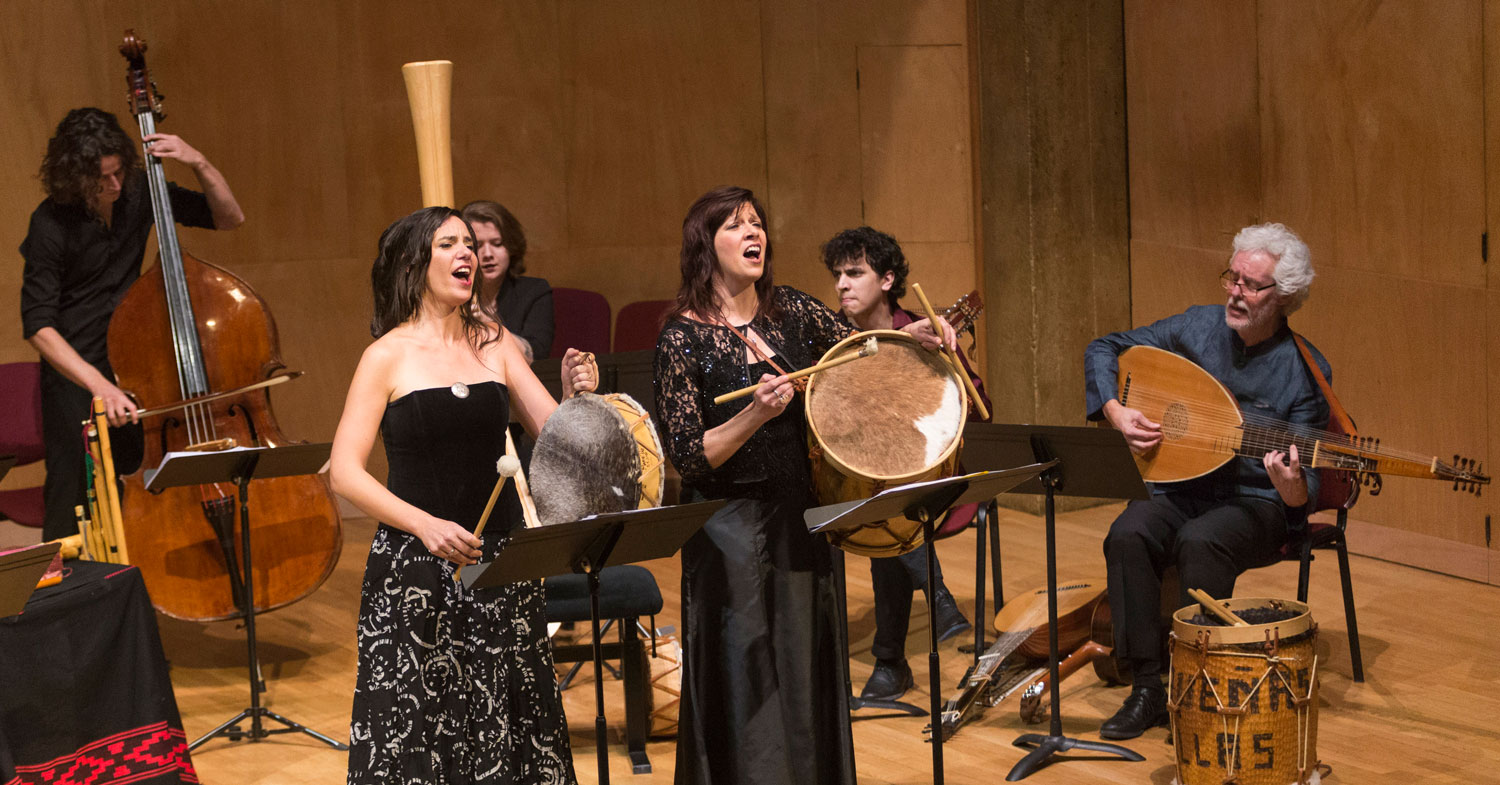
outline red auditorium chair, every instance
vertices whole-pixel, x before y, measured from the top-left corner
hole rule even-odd
[[[611,311],[607,300],[602,294],[586,290],[559,287],[553,289],[554,324],[555,328],[551,357],[561,358],[569,347],[597,354],[604,354],[610,352],[610,325]]]
[[[14,455],[17,466],[32,463],[44,458],[40,405],[40,366],[38,362],[16,362],[0,365],[0,455]],[[43,488],[38,486],[11,490],[0,490],[0,516],[30,527],[42,527],[44,515]]]

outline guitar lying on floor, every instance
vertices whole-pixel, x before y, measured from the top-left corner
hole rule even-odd
[[[1046,673],[1049,653],[1048,608],[1048,590],[1044,586],[1026,592],[1006,603],[994,619],[995,627],[1003,632],[979,659],[979,664],[963,678],[960,694],[947,701],[940,718],[943,740],[950,738],[964,722],[980,713],[984,707],[994,706]],[[1104,591],[1102,586],[1084,581],[1060,581],[1057,588],[1059,646],[1070,649],[1087,640],[1090,634],[1089,622]],[[923,732],[930,734],[933,728],[930,724]]]
[[[1149,482],[1175,482],[1205,475],[1238,456],[1259,458],[1269,451],[1296,444],[1302,466],[1313,468],[1359,473],[1377,494],[1381,473],[1454,482],[1454,489],[1477,493],[1491,480],[1478,462],[1455,455],[1452,464],[1433,457],[1382,448],[1378,439],[1359,437],[1242,413],[1233,394],[1201,367],[1174,353],[1152,347],[1134,346],[1119,354],[1118,401],[1162,426],[1163,440],[1147,454],[1135,456],[1143,478]]]

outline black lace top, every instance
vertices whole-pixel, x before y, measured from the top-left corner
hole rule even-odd
[[[765,497],[783,489],[809,485],[803,395],[798,394],[782,413],[762,426],[721,467],[711,469],[703,450],[704,431],[723,424],[749,404],[746,398],[715,405],[712,398],[757,382],[763,373],[777,373],[765,362],[748,363],[746,344],[725,327],[676,317],[664,326],[658,340],[654,364],[656,414],[665,432],[667,453],[683,478],[684,490],[695,489],[708,498]],[[834,312],[808,294],[782,285],[773,289],[779,311],[772,320],[758,317],[748,324],[773,349],[775,362],[788,372],[815,364],[833,345],[854,332]]]

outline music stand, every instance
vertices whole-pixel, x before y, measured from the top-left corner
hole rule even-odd
[[[809,509],[803,515],[809,531],[815,534],[851,530],[896,517],[903,517],[923,525],[923,541],[929,544],[927,559],[928,585],[933,587],[936,568],[935,549],[931,547],[935,524],[953,506],[986,501],[1034,477],[1050,465],[1037,463],[999,471],[984,471],[931,481],[910,484],[887,489],[868,499],[845,502]],[[940,717],[941,679],[935,603],[929,601],[929,682],[931,702],[930,717]],[[933,734],[933,765],[934,785],[943,783],[942,733]]]
[[[254,742],[273,734],[298,732],[306,734],[338,750],[349,750],[347,745],[260,706],[259,695],[264,690],[257,657],[251,544],[248,500],[250,480],[319,473],[328,460],[332,444],[321,443],[270,447],[237,448],[213,452],[170,452],[156,470],[147,470],[144,476],[146,490],[154,491],[171,487],[233,482],[238,488],[242,564],[236,565],[232,551],[225,549],[226,564],[232,576],[236,568],[242,569],[240,602],[247,633],[248,670],[250,686],[250,706],[189,744],[190,751],[221,734],[235,742],[245,737]],[[262,717],[274,720],[287,727],[271,729],[262,727]],[[247,718],[252,723],[249,731],[241,730],[237,724]]]
[[[0,618],[20,614],[61,547],[59,542],[47,542],[37,545],[20,548],[0,554]]]
[[[606,566],[670,557],[727,502],[718,500],[698,503],[594,515],[576,521],[533,528],[516,528],[503,540],[498,554],[492,562],[463,566],[460,575],[465,585],[475,590],[570,572],[586,573],[590,593],[596,711],[596,750],[599,784],[608,785],[607,740],[604,712],[602,648],[598,573]],[[644,753],[629,752],[634,773],[648,773],[651,767]]]
[[[1068,738],[1061,731],[1059,660],[1057,633],[1055,495],[1144,500],[1150,497],[1121,433],[1104,428],[974,423],[966,426],[964,460],[968,466],[1005,465],[1020,458],[1054,463],[1032,482],[1019,484],[1012,491],[1018,493],[1040,493],[1045,495],[1051,718],[1049,734],[1025,734],[1013,741],[1014,746],[1033,747],[1007,774],[1008,782],[1023,779],[1049,763],[1054,754],[1076,749],[1113,754],[1130,761],[1144,761],[1143,756],[1121,745]]]

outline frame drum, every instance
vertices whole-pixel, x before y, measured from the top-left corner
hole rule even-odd
[[[880,346],[875,355],[814,373],[807,388],[806,411],[812,472],[819,501],[824,504],[868,498],[890,486],[951,476],[957,464],[968,403],[962,380],[940,354],[924,349],[916,339],[898,330],[875,330],[856,334],[835,345],[822,357],[822,363],[858,350],[868,337],[875,336]],[[830,541],[849,552],[870,557],[896,556],[917,548],[922,542],[922,524],[904,519],[891,519],[846,533],[830,535]]]
[[[569,522],[594,514],[660,506],[665,482],[664,454],[654,424],[645,409],[629,396],[621,393],[602,395],[582,393],[561,404],[548,419],[536,441],[529,468],[530,484],[541,525]]]

